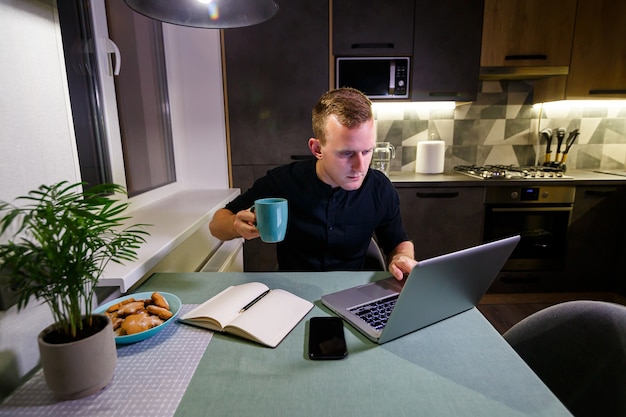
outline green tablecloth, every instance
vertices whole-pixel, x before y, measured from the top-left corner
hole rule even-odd
[[[199,304],[228,286],[250,281],[263,282],[271,288],[281,288],[315,302],[314,308],[275,350],[227,335],[215,334],[205,353],[176,412],[176,416],[366,416],[373,415],[404,416],[562,416],[571,415],[476,309],[471,310],[386,344],[377,346],[346,324],[345,330],[349,353],[347,358],[337,361],[312,361],[307,358],[306,339],[309,317],[331,315],[318,301],[323,294],[381,278],[384,273],[364,272],[331,272],[327,273],[158,273],[151,278],[136,291],[160,290],[177,294],[185,304]]]

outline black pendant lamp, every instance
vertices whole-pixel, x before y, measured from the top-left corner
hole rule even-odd
[[[178,25],[203,28],[232,28],[250,26],[266,21],[275,15],[280,7],[272,0],[124,0],[127,5],[137,12],[153,19]]]

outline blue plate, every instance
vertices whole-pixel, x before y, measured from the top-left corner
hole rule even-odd
[[[115,340],[117,344],[131,344],[151,337],[163,330],[165,327],[174,322],[179,313],[182,304],[180,299],[176,295],[166,292],[156,291],[166,299],[173,314],[173,316],[160,325],[145,331],[130,335],[116,336]],[[100,306],[92,312],[95,314],[104,314],[109,307],[129,298],[134,298],[138,300],[150,299],[152,294],[154,291],[131,294],[115,299]]]

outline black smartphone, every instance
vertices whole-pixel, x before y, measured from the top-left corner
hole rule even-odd
[[[309,320],[309,342],[308,347],[309,359],[316,360],[341,359],[347,356],[348,352],[344,335],[343,323],[341,319],[337,317],[314,317]]]

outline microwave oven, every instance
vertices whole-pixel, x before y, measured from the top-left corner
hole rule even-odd
[[[335,82],[336,88],[345,87],[351,87],[359,90],[372,99],[409,99],[409,90],[410,57],[337,57],[336,62]]]

